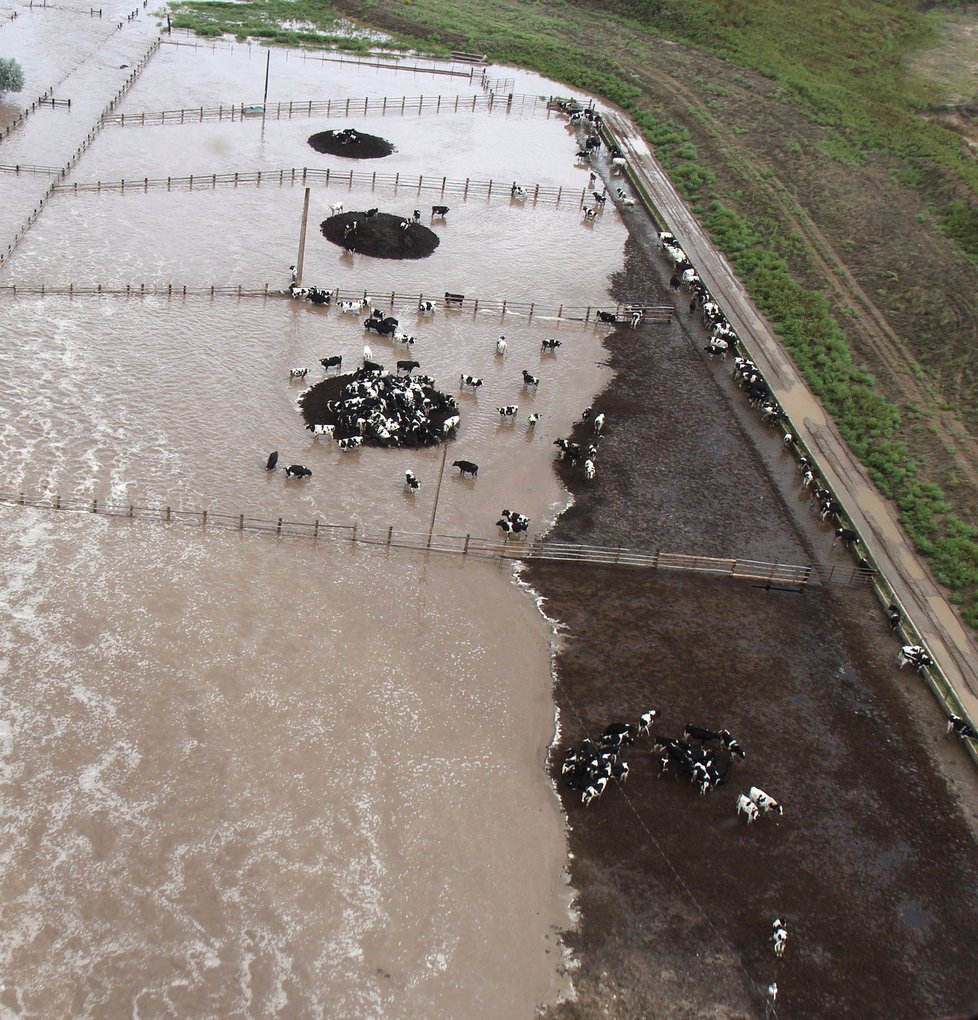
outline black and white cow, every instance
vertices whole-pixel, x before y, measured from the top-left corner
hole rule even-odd
[[[751,801],[757,806],[759,810],[765,814],[772,814],[782,817],[784,813],[781,804],[762,790],[753,786],[748,790],[748,795]]]
[[[326,437],[332,437],[335,430],[335,425],[331,424],[324,424],[310,423],[305,426],[306,430],[310,431],[315,438]]]
[[[555,339],[544,339],[541,344],[541,350],[553,352],[562,345],[562,341]]]
[[[531,386],[535,388],[539,386],[539,378],[531,374],[528,370],[524,369],[522,373],[524,387],[528,387]]]
[[[331,356],[326,358],[320,359],[320,363],[324,369],[328,371],[330,368],[334,367],[341,370],[342,362],[342,356]]]
[[[519,409],[518,405],[507,405],[505,406],[497,407],[496,409],[501,418],[509,418],[515,420],[518,414]]]
[[[963,740],[969,739],[978,741],[978,732],[968,723],[963,719],[954,714],[950,714],[947,718],[947,735],[955,734]]]
[[[746,814],[748,826],[758,819],[759,815],[759,810],[756,804],[747,796],[742,793],[738,796],[736,803],[738,815],[742,813]]]
[[[853,530],[840,527],[835,529],[835,538],[833,542],[833,548],[840,540],[848,548],[852,548],[855,543],[859,540],[859,533]]]
[[[312,474],[312,470],[302,465],[291,465],[285,468],[284,468],[287,479],[296,478],[301,478],[310,477]]]
[[[308,373],[309,369],[307,368],[291,368],[289,371],[289,376],[290,380],[303,380]]]
[[[483,385],[483,379],[469,375],[463,373],[460,376],[460,387],[464,386],[468,386],[475,390]]]
[[[901,669],[907,664],[911,664],[917,672],[923,672],[924,668],[934,666],[934,661],[923,646],[910,645],[906,645],[901,647],[897,660],[898,667]]]

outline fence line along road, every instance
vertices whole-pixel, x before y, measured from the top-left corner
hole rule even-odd
[[[841,435],[835,423],[813,395],[770,324],[758,310],[725,258],[719,253],[642,138],[624,118],[609,113],[604,121],[627,158],[629,177],[667,229],[674,233],[740,338],[740,342],[763,375],[786,416],[797,443],[811,452],[823,479],[839,502],[916,636],[934,660],[944,682],[934,688],[944,703],[956,705],[959,713],[972,720],[978,719],[978,643],[957,615],[900,526],[897,509],[879,493]]]
[[[372,528],[357,524],[341,525],[320,521],[306,522],[290,521],[282,517],[262,518],[203,510],[176,509],[170,506],[144,506],[94,498],[63,498],[57,495],[32,495],[21,492],[0,492],[0,505],[132,519],[314,539],[323,539],[375,546],[507,560],[545,560],[596,565],[687,571],[735,578],[770,587],[801,591],[810,586],[862,586],[872,584],[873,572],[855,566],[782,564],[746,559],[696,556],[658,551],[653,552],[561,542],[538,537],[529,541],[486,539],[468,534],[464,536],[396,531],[393,526]]]
[[[511,112],[517,108],[520,112],[551,113],[548,96],[509,93],[499,96],[492,92],[468,96],[450,95],[340,99],[291,101],[269,104],[240,102],[213,106],[122,114],[108,114],[102,119],[105,125],[124,127],[190,124],[213,120],[248,121],[289,118],[296,116],[348,117],[353,116],[438,113]]]
[[[144,193],[149,191],[200,190],[245,186],[296,186],[315,185],[351,188],[358,187],[401,189],[412,191],[419,195],[424,191],[442,198],[452,195],[463,199],[512,199],[512,184],[519,183],[525,193],[525,200],[516,200],[519,205],[538,204],[569,205],[579,211],[592,193],[586,186],[581,188],[557,187],[523,182],[452,178],[431,174],[418,176],[402,174],[304,167],[202,174],[179,177],[114,179],[54,185],[53,192],[74,194],[96,192]],[[62,173],[59,168],[0,165],[0,173]]]
[[[599,324],[595,314],[600,308],[627,319],[635,310],[642,310],[646,320],[671,322],[675,309],[671,306],[651,306],[638,303],[577,306],[543,304],[530,301],[513,301],[506,299],[485,299],[443,292],[402,294],[395,292],[371,295],[365,290],[350,290],[338,288],[330,291],[333,304],[316,306],[319,314],[327,314],[337,302],[366,300],[376,306],[387,304],[393,309],[396,305],[421,303],[424,299],[433,301],[447,313],[469,312],[474,315],[480,312],[523,315],[529,318]],[[73,283],[49,286],[44,283],[0,285],[0,297],[66,297],[70,298],[115,297],[135,298],[164,297],[169,299],[218,298],[292,300],[288,290],[270,287],[267,283],[260,287],[237,285],[194,287],[170,284],[150,285],[77,285]]]
[[[300,59],[305,62],[338,63],[416,73],[465,78],[472,82],[483,84],[488,81],[485,69],[464,55],[452,60],[433,58],[406,57],[393,52],[382,57],[374,52],[371,56],[345,55],[275,47],[275,53],[285,55],[285,61]],[[228,40],[206,42],[194,37],[193,30],[173,28],[162,41],[163,45],[215,52],[218,48],[232,53],[236,45]],[[179,33],[189,38],[187,42],[172,39],[172,33]],[[253,48],[253,43],[245,43],[249,51]],[[460,62],[466,65],[464,70],[457,67]]]

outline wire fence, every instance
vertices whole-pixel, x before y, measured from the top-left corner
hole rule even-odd
[[[107,125],[125,127],[193,124],[216,120],[238,122],[246,120],[318,116],[347,118],[353,116],[475,112],[491,113],[495,111],[550,112],[549,97],[529,94],[506,93],[502,96],[490,91],[483,94],[434,96],[373,97],[279,102],[272,104],[237,102],[215,106],[107,115],[102,120]]]
[[[802,590],[810,586],[859,586],[872,584],[874,572],[852,567],[780,564],[749,559],[694,556],[660,551],[648,552],[625,548],[561,542],[540,538],[525,540],[503,540],[467,535],[424,534],[357,524],[338,524],[321,521],[291,521],[282,516],[261,517],[201,509],[186,509],[169,506],[148,506],[96,498],[65,498],[58,495],[33,495],[20,492],[0,492],[0,504],[53,511],[96,514],[103,516],[290,537],[505,560],[543,560],[598,565],[697,572],[745,580],[768,587]]]
[[[430,300],[447,313],[488,313],[520,315],[529,318],[599,324],[598,305],[571,306],[562,304],[553,305],[531,301],[473,297],[451,292],[433,293],[369,293],[364,290],[337,288],[328,292],[331,297],[331,304],[316,306],[322,314],[328,314],[338,302],[364,300],[377,307],[387,304],[392,308]],[[70,298],[119,297],[127,298],[164,297],[170,299],[256,299],[291,299],[290,291],[265,284],[259,287],[243,285],[214,285],[199,287],[172,284],[78,285],[71,283],[51,286],[44,284],[9,284],[0,286],[0,298],[66,297]],[[651,306],[638,303],[602,304],[599,309],[627,319],[640,310],[645,320],[667,322],[672,320],[675,310],[672,306]]]

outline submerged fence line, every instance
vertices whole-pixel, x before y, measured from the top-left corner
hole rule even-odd
[[[858,567],[782,564],[747,559],[697,556],[659,551],[647,552],[622,547],[610,547],[555,541],[539,537],[528,541],[488,539],[470,535],[426,534],[395,530],[393,526],[377,528],[354,524],[344,525],[317,520],[310,522],[291,521],[281,516],[265,518],[211,511],[181,509],[166,505],[150,506],[94,498],[66,498],[56,495],[32,495],[21,492],[0,492],[0,504],[58,511],[88,513],[117,518],[136,519],[242,532],[246,531],[317,540],[324,539],[355,544],[508,560],[543,560],[697,572],[746,580],[772,587],[802,590],[809,586],[853,586],[872,584],[874,573]]]
[[[480,65],[485,63],[473,60],[472,55],[453,50],[453,59],[429,57],[406,56],[398,51],[372,51],[366,55],[348,53],[342,54],[335,50],[323,51],[312,51],[301,48],[276,47],[274,52],[284,54],[285,62],[300,59],[305,62],[352,64],[401,71],[467,78],[472,82],[477,78],[484,80],[486,72]],[[171,28],[163,40],[163,45],[215,52],[219,49],[233,52],[236,45],[242,48],[268,49],[253,43],[236,44],[230,40],[219,40],[205,41],[195,36],[192,29]],[[172,38],[172,34],[181,34],[190,40],[183,42]],[[467,66],[465,70],[458,69],[455,65],[460,64],[480,66]]]
[[[332,304],[315,306],[320,314],[327,314],[336,302],[365,300],[376,306],[388,305],[417,304],[425,300],[433,301],[439,309],[449,313],[468,312],[474,315],[480,312],[523,315],[530,319],[536,318],[587,323],[598,322],[596,311],[613,311],[620,316],[628,316],[640,309],[648,321],[671,321],[675,311],[672,306],[654,306],[627,303],[577,306],[541,304],[535,301],[476,298],[449,292],[384,293],[336,288],[329,291]],[[206,298],[268,298],[292,300],[288,290],[272,287],[267,283],[260,287],[236,285],[194,287],[173,284],[77,285],[73,283],[50,286],[45,284],[28,283],[0,285],[0,298],[5,297],[121,297],[130,298],[165,297],[169,299]]]
[[[315,115],[340,117],[416,113],[420,115],[426,112],[492,112],[496,109],[509,112],[515,108],[535,112],[541,107],[549,113],[549,97],[532,94],[510,93],[499,96],[491,91],[483,94],[463,95],[331,99],[281,102],[270,104],[240,102],[215,106],[123,114],[108,114],[103,117],[103,124],[123,127],[136,126],[150,126],[200,123],[206,120],[225,120],[235,121]]]
[[[98,120],[60,172],[62,178],[67,175],[101,131],[104,123],[103,119],[126,95],[154,55],[158,52],[160,44],[158,38],[151,45],[129,74],[124,82],[103,110],[102,117]],[[0,252],[0,268],[11,257],[21,241],[42,211],[46,200],[53,194],[57,182],[51,181],[31,213],[26,219],[6,249]]]
[[[325,168],[294,167],[267,170],[198,174],[180,177],[138,178],[56,184],[53,189],[55,193],[134,192],[211,189],[244,186],[302,186],[316,184],[324,186],[384,188],[410,190],[420,195],[423,190],[439,197],[455,195],[461,198],[512,198],[513,181],[458,179],[437,175],[414,175]],[[519,204],[572,204],[581,209],[592,192],[586,187],[576,188],[520,183],[526,196]],[[58,168],[0,165],[0,173],[62,173]]]

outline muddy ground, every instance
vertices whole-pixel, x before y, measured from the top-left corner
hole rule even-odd
[[[346,128],[315,133],[307,139],[308,143],[318,153],[347,158],[362,159],[382,158],[391,155],[395,150],[395,146],[384,138],[367,133],[357,132],[352,136],[346,133],[354,129]]]
[[[961,747],[944,735],[944,717],[919,676],[895,669],[896,644],[874,595],[866,589],[811,589],[800,595],[707,576],[536,563],[525,574],[563,630],[556,665],[561,734],[552,769],[569,818],[572,881],[580,909],[580,929],[565,936],[577,960],[576,999],[546,1012],[554,1020],[765,1016],[767,985],[778,982],[777,1015],[807,1018],[888,1017],[910,1020],[978,1010],[978,902],[978,780]],[[830,540],[779,475],[777,457],[746,411],[739,391],[727,385],[728,368],[705,364],[698,328],[682,313],[682,326],[619,329],[606,341],[616,380],[594,402],[607,416],[592,483],[567,465],[558,467],[577,500],[555,529],[557,539],[721,555],[751,555],[805,562],[830,555]],[[630,750],[630,779],[586,808],[558,776],[564,749],[618,721],[634,721],[650,706],[660,710],[657,732],[680,737],[686,722],[731,730],[748,752],[725,785],[702,799],[688,782],[657,778],[658,764],[644,738]],[[663,301],[662,272],[638,230],[618,289]],[[750,827],[735,812],[736,796],[755,784],[785,805],[781,824],[764,817]],[[787,917],[791,933],[784,959],[777,960],[768,941],[774,917]]]
[[[407,220],[402,216],[372,210],[369,217],[366,211],[351,211],[334,215],[321,222],[321,232],[326,239],[350,251],[380,259],[420,259],[429,257],[440,244],[440,238],[435,232],[413,219]]]

